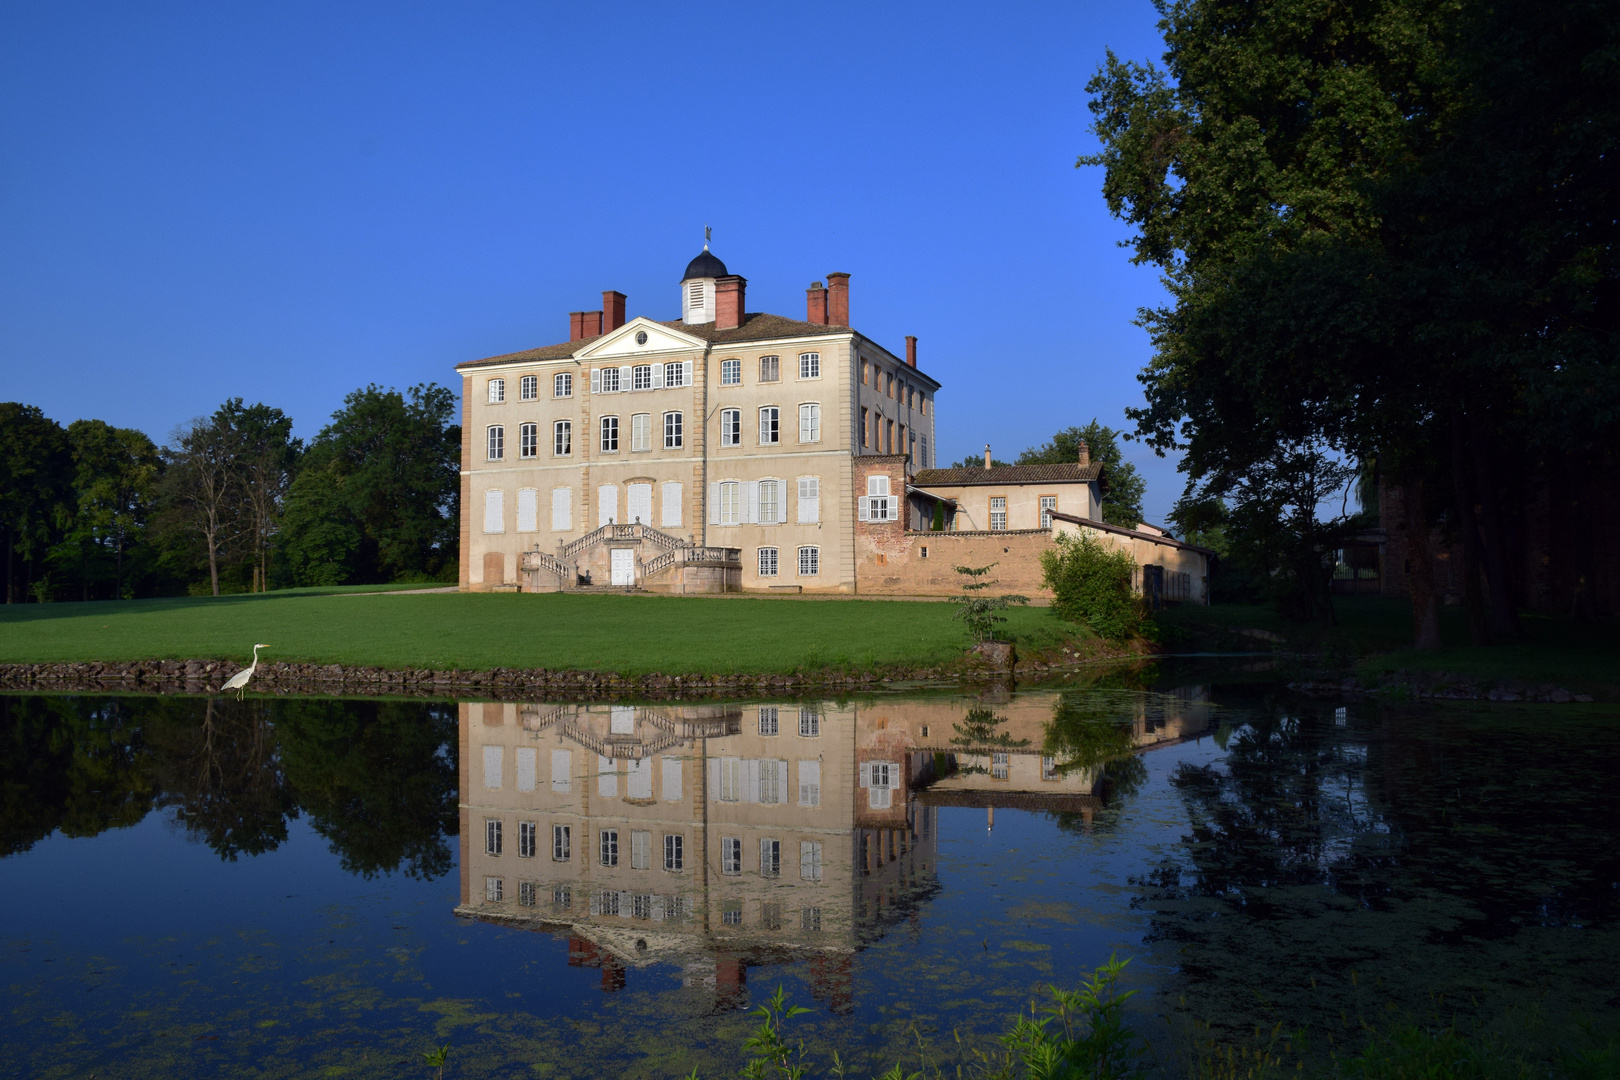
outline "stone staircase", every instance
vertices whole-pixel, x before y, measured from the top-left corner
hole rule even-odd
[[[556,557],[537,548],[520,554],[519,567],[526,579],[523,591],[542,592],[616,593],[650,591],[645,586],[667,585],[685,580],[688,567],[708,572],[707,578],[725,579],[729,570],[740,579],[741,549],[698,545],[639,522],[630,524],[610,523],[559,547]],[[596,559],[600,549],[611,545],[634,546],[640,551],[656,551],[650,558],[637,557],[634,586],[613,585],[602,580],[605,575],[591,574],[591,584],[584,584],[577,568]],[[718,588],[706,588],[692,591],[726,591]]]

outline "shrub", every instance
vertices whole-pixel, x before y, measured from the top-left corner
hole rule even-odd
[[[1141,602],[1132,592],[1133,559],[1128,553],[1109,549],[1088,535],[1058,535],[1055,548],[1042,553],[1043,582],[1054,594],[1053,611],[1067,621],[1086,624],[1104,640],[1119,642],[1144,633],[1148,626]]]

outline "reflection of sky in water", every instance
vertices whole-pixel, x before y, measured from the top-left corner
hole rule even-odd
[[[1244,744],[1243,717],[1273,711],[1260,697],[1243,697],[1225,711],[1240,780],[1199,793],[1170,779],[1184,768],[1230,778],[1231,760],[1210,736],[1153,749],[1135,790],[1084,824],[1033,811],[997,808],[991,832],[982,806],[938,806],[937,889],[910,909],[904,905],[852,960],[853,1011],[838,1017],[820,1008],[799,1023],[812,1048],[841,1047],[856,1076],[886,1068],[916,1022],[946,1051],[952,1030],[994,1032],[1045,982],[1069,984],[1112,952],[1134,955],[1133,981],[1207,1003],[1203,1017],[1232,1025],[1265,1018],[1243,1002],[1269,983],[1297,998],[1295,1018],[1340,1008],[1346,964],[1389,983],[1383,999],[1422,999],[1427,985],[1479,984],[1506,967],[1547,962],[1615,966],[1614,908],[1570,861],[1603,848],[1601,824],[1574,821],[1581,811],[1613,819],[1615,797],[1587,791],[1617,759],[1613,722],[1581,733],[1499,719],[1391,719],[1368,706],[1338,725],[1328,707],[1316,721],[1324,740],[1302,752],[1287,731]],[[289,823],[286,843],[264,854],[224,861],[155,812],[135,826],[75,840],[57,834],[0,863],[6,917],[0,935],[0,981],[11,1004],[0,1030],[22,1075],[76,1075],[110,1066],[120,1076],[162,1076],[250,1067],[269,1075],[299,1075],[338,1065],[357,1075],[410,1075],[431,1043],[451,1042],[452,1075],[510,1074],[538,1063],[537,1075],[733,1075],[751,1021],[743,1010],[716,1011],[712,960],[631,967],[619,993],[603,994],[601,970],[570,965],[567,934],[457,917],[459,872],[426,882],[394,874],[366,880],[345,871],[306,815]],[[745,995],[754,1002],[780,984],[804,1004],[812,999],[810,964],[795,962],[749,968]],[[1556,843],[1504,832],[1498,813],[1536,807],[1560,832]],[[1274,911],[1229,934],[1263,876],[1293,873],[1264,896]],[[1308,813],[1294,815],[1297,776],[1314,769],[1324,775]],[[1140,1023],[1161,1035],[1165,999],[1143,996]],[[1215,822],[1223,805],[1242,813],[1188,847],[1195,825]],[[1578,776],[1558,771],[1560,753],[1578,745],[1587,757]],[[968,703],[934,699],[947,732]],[[1576,940],[1534,928],[1598,922]],[[627,717],[603,714],[603,728],[623,735]],[[1320,999],[1299,996],[1310,978],[1321,980]],[[1271,965],[1268,973],[1233,974],[1246,963]]]

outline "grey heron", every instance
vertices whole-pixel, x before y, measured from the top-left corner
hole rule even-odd
[[[222,687],[222,691],[236,690],[239,701],[243,697],[246,685],[256,670],[258,659],[258,650],[268,646],[262,643],[255,643],[254,648],[253,662],[246,668],[231,677]]]

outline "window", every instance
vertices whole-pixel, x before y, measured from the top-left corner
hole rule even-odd
[[[620,369],[615,367],[601,369],[595,373],[597,386],[592,388],[594,392],[607,393],[619,392],[621,388],[621,376]]]
[[[571,421],[566,420],[554,421],[554,456],[571,456]]]
[[[920,468],[928,468],[928,443],[927,436],[925,435],[920,437],[920,455],[917,460],[917,463]]]
[[[572,396],[573,382],[572,372],[563,372],[554,375],[553,384],[553,396],[557,398],[567,398]]]
[[[492,404],[505,402],[505,379],[496,378],[488,380],[488,402]]]
[[[536,850],[536,840],[537,826],[535,822],[526,821],[520,823],[520,833],[519,837],[520,843],[518,854],[520,858],[534,858]]]
[[[904,389],[905,402],[908,409],[914,408],[914,391],[911,385],[907,383]]]
[[[896,397],[895,388],[895,375],[890,371],[887,375],[886,387],[885,392],[886,396],[892,399]]]
[[[1038,499],[1041,513],[1040,527],[1044,529],[1052,527],[1052,512],[1057,509],[1057,496],[1042,496]]]
[[[741,798],[742,776],[742,764],[739,758],[721,758],[720,763],[720,782],[719,801],[738,802]]]
[[[780,408],[773,406],[766,406],[759,409],[759,445],[774,445],[779,443],[780,429]]]
[[[786,784],[786,761],[764,759],[758,762],[760,782],[759,803],[769,805],[775,805],[785,801],[783,797]]]
[[[504,427],[500,425],[492,425],[487,430],[487,459],[491,461],[499,461],[504,459]]]
[[[773,356],[762,356],[759,361],[759,382],[776,382],[780,380],[780,357],[772,355]]]
[[[927,398],[925,393],[919,391],[918,398],[918,411],[923,415],[927,416]]]
[[[762,577],[773,577],[778,576],[778,549],[774,547],[758,548],[758,575]]]
[[[664,857],[663,866],[666,871],[679,872],[684,869],[684,837],[678,834],[666,834],[663,838]]]
[[[770,707],[760,707],[758,714],[758,731],[761,736],[775,736],[779,734],[779,707]]]
[[[821,928],[821,910],[819,906],[813,906],[802,909],[801,914],[801,927],[804,932],[819,932]]]
[[[641,870],[650,869],[650,831],[634,830],[631,836],[631,865],[633,869]]]
[[[701,310],[705,300],[705,290],[701,281],[693,281],[688,287],[688,304],[690,308]]]
[[[785,515],[781,511],[781,483],[776,480],[762,480],[758,486],[758,521],[762,524],[773,524],[785,521]]]
[[[492,855],[500,855],[502,851],[502,822],[497,819],[486,819],[486,853]]]
[[[741,385],[741,359],[727,359],[721,361],[721,385]]]
[[[801,523],[813,523],[819,521],[819,477],[800,477],[798,481],[798,493],[797,520]]]
[[[552,904],[556,907],[565,909],[571,907],[571,886],[564,884],[553,886],[552,893]]]
[[[504,492],[498,489],[493,489],[485,492],[485,510],[484,533],[500,533],[504,531]]]
[[[742,842],[740,838],[734,837],[722,837],[721,844],[722,866],[722,873],[730,875],[736,875],[741,873]]]
[[[619,852],[618,833],[617,829],[605,829],[600,831],[599,838],[599,854],[600,864],[605,867],[617,866]]]
[[[741,901],[735,900],[729,900],[724,902],[722,913],[722,925],[742,925],[742,910]]]
[[[525,401],[534,400],[538,397],[538,377],[533,375],[527,375],[520,378],[520,399]]]
[[[995,531],[1003,531],[1007,529],[1007,501],[1005,497],[991,497],[990,502],[990,530]]]
[[[992,752],[992,758],[991,773],[992,779],[1005,780],[1009,778],[1009,756],[1007,752]]]
[[[781,852],[781,845],[780,840],[772,838],[761,838],[760,843],[760,860],[759,873],[765,877],[776,877],[780,876]]]
[[[806,403],[799,406],[799,442],[804,443],[811,443],[820,441],[821,408],[819,403]]]
[[[680,527],[683,521],[682,508],[683,486],[679,481],[667,481],[660,485],[661,497],[661,507],[660,524],[665,527]]]
[[[740,445],[740,410],[734,409],[726,409],[721,411],[720,418],[720,446],[725,447],[734,447]]]
[[[1042,779],[1048,781],[1060,779],[1056,766],[1055,758],[1050,756],[1042,756]]]
[[[601,447],[602,452],[617,452],[619,443],[619,419],[614,416],[603,416],[600,421]]]
[[[798,548],[798,572],[800,576],[815,576],[819,574],[819,547],[807,546]]]
[[[868,385],[869,362],[863,358],[860,362],[860,381],[862,385]]]
[[[653,388],[653,370],[652,365],[637,365],[632,368],[632,390],[649,390]]]
[[[643,413],[632,415],[632,452],[645,452],[651,449],[651,415]]]
[[[594,914],[617,916],[621,914],[620,899],[620,893],[614,890],[599,890],[594,896],[593,900]]]
[[[537,456],[538,448],[538,425],[534,423],[525,423],[520,425],[520,458],[532,458]]]
[[[669,362],[664,365],[664,373],[665,377],[664,384],[667,388],[676,388],[688,385],[690,381],[687,376],[689,362]]]
[[[820,806],[820,775],[821,761],[799,761],[798,766],[798,806],[806,808],[815,808]]]
[[[683,414],[679,412],[668,412],[663,415],[663,444],[665,449],[677,449],[683,447]]]
[[[801,738],[814,738],[819,737],[820,731],[819,714],[814,709],[801,707],[798,711],[798,733]]]
[[[486,877],[486,902],[499,902],[503,900],[503,892],[504,882],[502,878],[494,877]]]
[[[801,879],[805,881],[818,882],[822,880],[822,842],[800,842],[801,861],[800,872]]]
[[[886,453],[893,454],[895,446],[895,423],[892,419],[885,421],[885,435],[884,444]]]
[[[537,905],[537,887],[535,882],[520,882],[519,905],[532,907]]]
[[[735,525],[740,523],[741,484],[736,481],[722,482],[719,486],[720,499],[719,514],[719,524],[724,525]]]
[[[860,411],[861,420],[860,443],[863,448],[869,447],[869,410],[863,406]]]
[[[562,487],[553,489],[552,496],[552,530],[562,532],[571,531],[571,488]]]
[[[636,894],[631,897],[632,903],[631,914],[633,918],[642,919],[649,919],[653,917],[655,896],[651,894]]]
[[[820,377],[820,357],[818,352],[809,352],[799,355],[800,367],[799,378],[804,379],[814,379]]]
[[[769,930],[780,930],[782,926],[782,907],[781,902],[761,902],[761,928]]]
[[[567,862],[571,857],[571,830],[569,825],[553,825],[552,830],[552,861]]]
[[[858,520],[878,522],[899,520],[899,501],[890,495],[890,477],[880,474],[867,477],[867,495],[861,499],[858,508]]]

